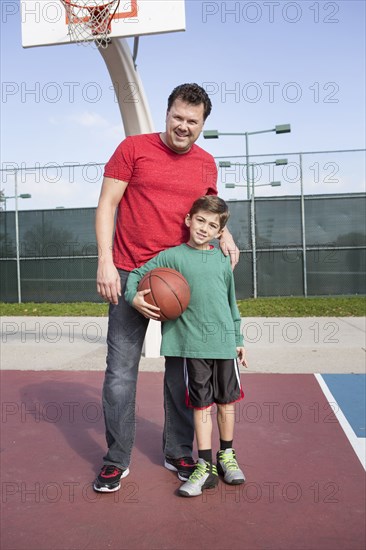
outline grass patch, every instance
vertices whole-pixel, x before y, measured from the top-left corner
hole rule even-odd
[[[238,301],[239,311],[243,317],[336,317],[359,316],[365,316],[366,312],[366,297],[353,296],[349,297],[322,297],[318,298],[290,297],[262,298],[243,300]]]
[[[349,297],[322,297],[318,298],[288,297],[265,298],[238,300],[238,306],[242,317],[333,317],[366,316],[366,296],[351,296]],[[108,304],[104,303],[79,302],[75,303],[38,303],[30,302],[21,304],[13,303],[0,303],[0,312],[2,316],[65,316],[76,317],[80,316],[103,317],[108,316]]]
[[[29,302],[27,303],[0,303],[0,311],[2,316],[63,316],[78,317],[82,316],[89,317],[104,317],[108,316],[108,303],[77,302],[73,303],[47,303],[49,302],[39,303]]]

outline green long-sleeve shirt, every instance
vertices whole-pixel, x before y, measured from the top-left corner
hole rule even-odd
[[[240,330],[240,315],[236,302],[234,280],[229,258],[223,255],[221,250],[214,248],[204,251],[193,248],[185,244],[161,252],[142,266],[132,271],[129,276],[126,287],[125,296],[128,303],[132,305],[132,301],[137,291],[138,283],[147,272],[158,267],[166,267],[175,269],[181,273],[189,283],[191,292],[191,299],[188,308],[178,319],[164,322],[162,329],[162,337],[161,354],[167,356],[175,356],[191,358],[220,359],[236,358],[236,346],[243,346],[243,340]]]

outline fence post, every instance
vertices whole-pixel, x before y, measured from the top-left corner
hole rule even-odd
[[[300,199],[301,203],[301,226],[302,244],[303,266],[303,292],[305,297],[307,297],[307,270],[306,247],[305,221],[304,195],[303,180],[302,155],[300,152],[299,157],[300,179],[300,187],[301,195]]]
[[[19,231],[18,207],[18,170],[16,169],[14,173],[15,177],[14,179],[15,193],[15,221],[16,243],[16,255],[17,277],[17,283],[18,303],[22,302],[21,290],[20,271],[20,254]]]
[[[252,265],[253,287],[253,298],[256,299],[257,297],[257,261],[256,238],[256,228],[255,205],[255,196],[254,169],[254,165],[251,166],[252,172],[252,185],[251,190],[252,188],[251,197],[251,233],[252,255]]]

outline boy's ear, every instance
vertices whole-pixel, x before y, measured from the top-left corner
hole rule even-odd
[[[185,223],[188,228],[190,227],[191,218],[189,214],[187,214],[185,218]]]
[[[218,239],[222,236],[224,228],[220,229],[215,238]]]

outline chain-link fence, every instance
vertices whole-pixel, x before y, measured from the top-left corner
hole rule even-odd
[[[256,220],[256,268],[254,272],[250,217],[250,201],[230,201],[230,229],[241,251],[240,263],[235,270],[237,298],[253,297],[254,273],[257,279],[257,296],[280,296],[365,294],[366,253],[366,233],[365,228],[366,194],[358,193],[349,195],[304,196],[305,227],[301,227],[301,197],[258,198],[255,202]],[[97,251],[94,232],[95,208],[86,208],[19,212],[19,262],[17,258],[15,212],[1,212],[0,229],[1,301],[16,302],[20,296],[22,301],[50,302],[99,301],[95,283],[97,259]]]
[[[245,179],[247,173],[245,164],[241,164],[241,159],[232,157],[233,166],[219,170],[219,194],[229,202],[231,214],[229,227],[241,251],[240,263],[234,271],[238,298],[257,296],[307,296],[365,294],[366,250],[366,208],[364,150],[302,153],[282,153],[251,157],[250,162],[256,165],[250,186]],[[0,300],[9,302],[24,301],[52,302],[99,301],[96,285],[97,250],[94,229],[95,207],[59,208],[55,206],[70,197],[74,204],[96,204],[102,180],[103,164],[72,164],[37,166],[30,168],[13,163],[1,170],[3,190],[0,217],[0,263],[1,269]],[[48,204],[42,209],[25,211],[18,208],[27,202],[17,198],[28,198],[30,194],[17,194],[21,191],[30,191],[39,204]],[[270,187],[272,180],[281,180],[281,196],[262,196],[273,191]],[[15,211],[6,210],[7,199],[16,199]],[[287,165],[276,166],[277,157],[288,157]],[[363,192],[330,193],[331,189],[359,190]]]
[[[231,231],[241,250],[240,262],[235,271],[237,298],[246,298],[254,295],[254,276],[257,276],[257,296],[307,296],[365,294],[366,254],[366,229],[365,225],[366,195],[361,193],[348,195],[304,196],[304,224],[301,223],[301,197],[258,198],[255,202],[256,218],[255,234],[256,238],[256,270],[253,269],[253,253],[250,223],[250,201],[230,201],[231,219]]]
[[[97,251],[94,230],[95,208],[71,209],[28,211],[19,211],[19,262],[17,262],[16,229],[15,212],[2,212],[0,216],[1,262],[1,301],[17,302],[19,289],[21,301],[53,302],[98,301],[96,290],[96,265]],[[17,268],[19,268],[20,276],[18,280]]]

